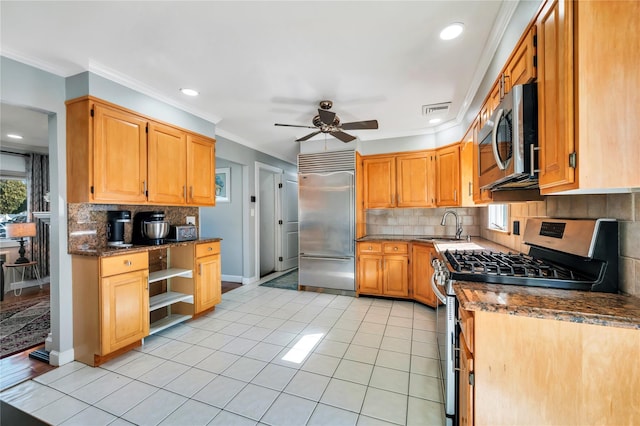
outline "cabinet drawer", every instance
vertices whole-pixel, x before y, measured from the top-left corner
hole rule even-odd
[[[382,244],[378,242],[360,242],[362,243],[358,243],[358,253],[382,253]]]
[[[472,354],[474,351],[474,317],[472,312],[459,308],[459,316],[460,320],[459,322],[464,340],[468,349]]]
[[[220,242],[211,242],[209,243],[202,243],[196,245],[196,256],[197,258],[211,255],[220,253]]]
[[[389,242],[383,244],[383,250],[385,254],[408,254],[408,243],[398,242]]]
[[[101,278],[102,277],[125,273],[149,268],[148,259],[148,252],[143,252],[141,253],[134,253],[116,256],[102,257],[100,261]]]

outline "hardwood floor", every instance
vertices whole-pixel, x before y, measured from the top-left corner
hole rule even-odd
[[[39,346],[0,360],[0,392],[24,381],[34,378],[57,367],[29,358],[28,354],[33,351],[39,349],[43,349],[44,345]],[[11,292],[6,293],[5,299],[2,303],[14,301],[49,293],[49,284],[45,284],[42,290],[38,287],[33,287],[24,289],[22,295],[16,296]],[[222,293],[232,290],[241,286],[241,283],[222,281]]]
[[[31,379],[55,368],[47,363],[29,358],[29,353],[35,350],[44,348],[44,344],[26,350],[17,354],[4,358],[0,360],[0,391],[4,390],[22,382]],[[38,286],[32,287],[24,288],[19,296],[16,296],[12,290],[5,294],[4,299],[0,304],[0,311],[3,305],[25,300],[32,297],[46,295],[50,293],[50,286],[47,282],[41,290]]]

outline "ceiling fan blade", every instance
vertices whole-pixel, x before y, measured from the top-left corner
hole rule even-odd
[[[324,124],[329,125],[333,124],[336,114],[333,112],[322,109],[318,109],[318,113],[321,120]]]
[[[322,132],[318,131],[315,131],[317,132],[314,132],[298,139],[296,139],[296,142],[300,142],[305,141]]]
[[[377,120],[370,120],[368,121],[361,121],[357,122],[343,123],[340,127],[344,130],[355,130],[374,129],[378,129],[378,124]]]
[[[357,138],[353,136],[341,131],[337,131],[333,132],[330,132],[330,134],[343,142],[347,143],[352,141],[356,139]]]
[[[305,128],[309,128],[314,129],[317,127],[311,126],[302,125],[298,125],[282,124],[276,123],[273,125],[277,126],[292,127]]]

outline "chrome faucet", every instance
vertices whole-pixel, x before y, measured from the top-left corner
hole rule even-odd
[[[455,216],[456,222],[456,230],[455,237],[456,239],[460,239],[463,231],[463,229],[461,225],[460,219],[457,213],[453,210],[446,210],[442,217],[441,224],[443,226],[445,226],[445,222],[447,217],[449,214],[453,214]]]

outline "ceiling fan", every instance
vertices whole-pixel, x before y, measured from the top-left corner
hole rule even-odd
[[[333,102],[329,100],[324,100],[319,103],[318,115],[314,116],[312,122],[314,126],[295,125],[285,124],[280,124],[276,123],[275,126],[297,127],[304,128],[318,129],[318,130],[296,140],[296,142],[300,142],[305,141],[320,133],[327,133],[346,143],[353,141],[357,138],[343,131],[344,130],[355,130],[378,129],[378,124],[377,120],[362,121],[345,123],[341,124],[339,118],[335,112],[329,111],[333,105]]]

